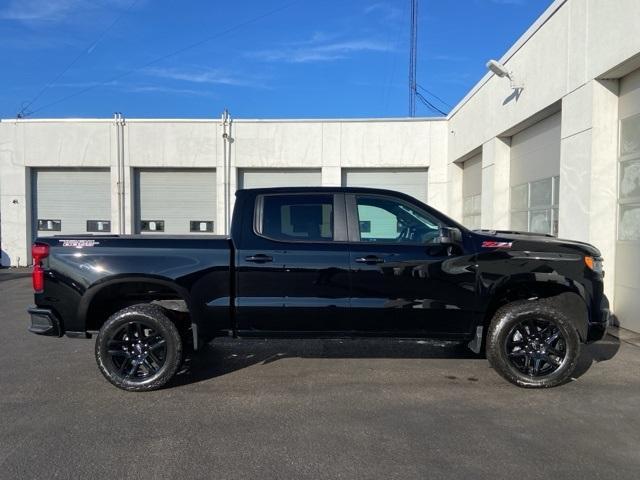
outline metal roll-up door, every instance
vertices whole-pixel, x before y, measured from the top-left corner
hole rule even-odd
[[[321,169],[274,169],[243,169],[239,171],[238,188],[253,188],[282,187],[309,186],[319,186],[322,184]]]
[[[110,180],[110,169],[92,169],[44,168],[32,170],[32,184],[33,232],[34,236],[67,235],[93,233],[109,233],[111,229]]]
[[[481,225],[481,204],[482,182],[482,156],[479,154],[464,162],[463,167],[463,224],[471,229],[479,229]]]
[[[511,166],[510,171],[511,185],[516,185],[552,177],[559,175],[560,169],[561,125],[561,114],[558,112],[514,135],[511,142]]]
[[[558,218],[561,133],[561,113],[556,113],[514,135],[511,142],[510,175],[511,229],[515,230],[558,235]]]
[[[640,272],[640,261],[640,69],[632,73],[621,79],[620,84],[619,111],[619,133],[618,192],[618,217],[615,266],[615,279],[614,312],[621,326],[636,332],[640,332]]]
[[[135,174],[135,188],[136,232],[146,234],[162,233],[167,234],[214,233],[216,228],[215,222],[216,216],[216,173],[214,169],[138,169]]]
[[[344,186],[378,188],[392,190],[401,192],[411,196],[423,202],[427,203],[428,173],[427,169],[411,169],[396,168],[394,169],[345,169],[342,173],[342,181]]]

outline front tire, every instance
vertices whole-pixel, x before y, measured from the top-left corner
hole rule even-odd
[[[162,387],[173,378],[182,361],[182,340],[176,326],[166,315],[161,307],[148,304],[142,304],[128,307],[113,314],[101,328],[96,339],[95,356],[99,369],[108,381],[117,387],[129,391],[151,391]]]
[[[578,362],[581,346],[580,338],[570,319],[551,299],[518,301],[508,304],[499,309],[494,316],[487,335],[487,358],[492,367],[504,378],[517,386],[531,388],[550,388],[564,383],[569,380]]]

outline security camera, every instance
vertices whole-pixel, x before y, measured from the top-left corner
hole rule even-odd
[[[510,72],[506,68],[506,67],[497,61],[492,59],[487,62],[486,67],[499,77],[504,77],[511,78]]]

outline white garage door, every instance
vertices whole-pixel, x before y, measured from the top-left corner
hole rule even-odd
[[[511,190],[511,228],[515,230],[557,235],[558,227],[558,214],[561,129],[561,114],[557,113],[512,136],[511,149],[510,180]]]
[[[624,78],[620,82],[619,116],[620,120],[619,150],[618,225],[615,266],[615,294],[614,311],[622,326],[640,333],[640,271],[638,267],[640,263],[640,69]]]
[[[136,232],[145,234],[162,233],[168,234],[214,233],[216,227],[215,223],[216,213],[216,171],[211,169],[138,169],[135,176],[136,207]]]
[[[35,169],[32,174],[33,216],[33,230],[34,236],[46,236],[60,234],[64,235],[94,233],[109,233],[111,229],[110,184],[110,173],[108,169],[51,169]]]
[[[482,156],[480,154],[464,162],[463,167],[463,224],[471,229],[479,229],[481,226],[481,204],[482,182]]]
[[[342,181],[344,186],[357,187],[366,187],[386,189],[402,192],[426,203],[427,199],[428,174],[427,169],[344,169],[342,173]]]
[[[321,170],[317,169],[243,169],[239,171],[238,188],[246,188],[288,187],[303,186],[320,186],[322,183],[321,174]]]

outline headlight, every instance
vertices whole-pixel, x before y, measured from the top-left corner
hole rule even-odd
[[[584,261],[587,267],[596,273],[604,275],[603,262],[602,258],[595,258],[591,256],[585,256]]]

